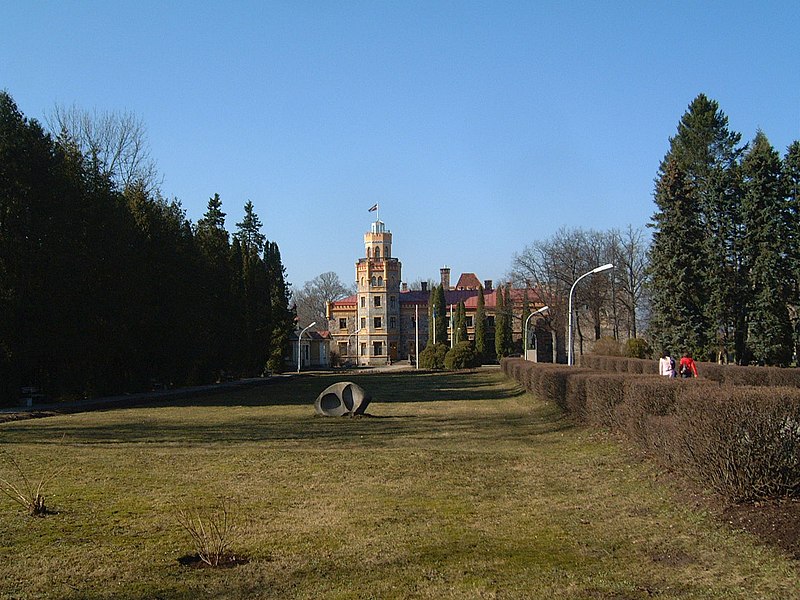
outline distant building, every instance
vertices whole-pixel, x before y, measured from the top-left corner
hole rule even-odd
[[[285,360],[285,365],[288,370],[297,370],[298,356],[300,357],[301,364],[301,368],[306,369],[325,369],[330,367],[330,345],[331,337],[328,331],[320,331],[308,330],[303,334],[300,348],[298,353],[298,335],[302,332],[299,329],[291,334],[290,339],[290,351],[289,355]]]
[[[328,312],[331,353],[336,353],[340,361],[363,365],[382,365],[415,357],[418,338],[420,352],[427,343],[429,326],[427,313],[430,291],[424,282],[421,290],[409,290],[406,284],[402,283],[401,262],[392,255],[392,235],[381,220],[376,220],[364,236],[365,256],[356,262],[357,294],[328,304]],[[497,291],[493,289],[492,280],[487,280],[482,284],[474,273],[463,273],[454,287],[450,286],[450,269],[444,266],[440,271],[440,280],[445,289],[445,298],[448,311],[463,300],[465,304],[468,335],[474,340],[474,320],[477,307],[479,289],[483,288],[487,321],[487,344],[494,348],[494,322]],[[532,312],[544,305],[534,290],[511,288],[513,331],[517,340],[522,338],[522,326],[521,317],[526,296]],[[548,336],[540,336],[539,345],[541,360],[552,362],[552,341]]]

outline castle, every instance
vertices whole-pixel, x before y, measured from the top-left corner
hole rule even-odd
[[[340,362],[369,366],[384,365],[403,360],[414,360],[418,352],[423,350],[428,340],[428,306],[430,291],[424,282],[421,290],[409,290],[407,284],[402,282],[401,263],[392,253],[392,234],[384,225],[378,218],[364,236],[364,256],[356,261],[357,294],[328,304],[327,313],[331,343],[331,355],[337,355]],[[494,321],[497,293],[489,279],[483,283],[472,273],[462,274],[455,286],[450,286],[450,269],[446,267],[440,269],[440,280],[445,292],[445,302],[448,307],[454,307],[461,301],[465,303],[468,335],[474,340],[474,321],[477,308],[479,289],[483,287],[487,328],[487,344],[494,349]],[[514,337],[519,341],[522,337],[522,314],[526,300],[532,312],[544,305],[534,290],[511,289],[511,309]],[[545,356],[552,355],[551,338],[547,336],[541,336],[537,351]]]

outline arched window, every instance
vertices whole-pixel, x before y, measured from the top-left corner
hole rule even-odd
[[[378,286],[383,286],[383,280],[382,276],[379,276],[378,279]]]
[[[367,258],[371,258],[371,248],[367,248]]]
[[[380,258],[380,247],[376,247],[375,250],[375,258],[378,259]]]
[[[376,277],[374,276],[372,276],[371,282],[372,286],[375,286],[376,284]]]
[[[389,257],[389,253],[388,246],[385,246],[384,249],[384,257],[387,258]]]

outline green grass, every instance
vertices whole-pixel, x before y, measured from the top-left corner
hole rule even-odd
[[[161,405],[11,422],[0,425],[0,449],[12,453],[33,476],[61,468],[65,469],[46,491],[48,505],[56,514],[32,519],[8,499],[0,498],[0,598],[550,598],[800,598],[799,565],[742,532],[732,531],[699,509],[683,506],[651,465],[636,460],[606,436],[570,424],[555,408],[530,397],[495,369],[471,374],[417,375],[413,373],[305,377],[270,382],[265,386]],[[251,562],[229,569],[193,569],[177,561],[194,550],[175,517],[175,506],[205,505],[221,497],[232,498],[243,530],[233,549]],[[313,398],[332,382],[347,378],[361,384],[376,398],[368,410],[373,418],[322,418],[313,414]]]

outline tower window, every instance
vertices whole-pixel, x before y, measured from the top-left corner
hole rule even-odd
[[[383,280],[382,276],[378,276],[378,286],[383,286]]]
[[[390,316],[390,323],[389,325],[390,329],[396,329],[396,319],[393,315],[391,318]]]
[[[365,317],[361,317],[361,329],[367,328],[366,327],[366,319]]]
[[[378,259],[380,258],[380,247],[376,247],[375,250],[375,258]]]
[[[347,319],[345,318],[339,318],[339,329],[344,330],[348,329],[347,328]]]
[[[365,306],[365,301],[366,297],[364,296],[362,296],[360,300],[361,300],[361,307],[364,308]]]
[[[381,296],[377,295],[375,296],[374,297],[374,306],[376,307],[380,307],[381,305]]]

